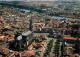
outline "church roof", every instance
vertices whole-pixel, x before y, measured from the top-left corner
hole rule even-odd
[[[24,36],[27,36],[31,34],[33,32],[29,31],[21,34]]]
[[[22,33],[23,34],[19,36],[18,35],[17,40],[21,40],[22,38],[22,36],[27,36],[31,34],[33,32],[29,31],[28,32]]]
[[[22,39],[22,35],[21,35],[17,37],[17,40],[21,40]]]

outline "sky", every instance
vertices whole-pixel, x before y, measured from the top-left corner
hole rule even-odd
[[[1,1],[80,1],[80,0],[0,0]]]

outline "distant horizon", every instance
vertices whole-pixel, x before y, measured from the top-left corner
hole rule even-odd
[[[0,0],[1,1],[80,1],[80,0]]]

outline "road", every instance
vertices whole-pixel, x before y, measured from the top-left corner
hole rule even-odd
[[[59,53],[59,57],[61,56],[61,48],[62,42],[60,42],[60,46]]]
[[[54,56],[55,57],[55,53],[53,53],[54,51],[54,47],[56,40],[57,39],[53,38],[53,45],[51,50],[50,55],[46,56],[49,57],[53,57]]]
[[[47,40],[45,40],[46,42],[43,48],[42,49],[40,56],[41,57],[43,57],[45,52],[46,52],[47,46],[47,45],[52,38],[48,38],[47,36],[49,35],[46,33],[35,33],[34,36],[38,36],[43,35],[47,37]]]
[[[47,45],[51,39],[52,38],[48,38],[46,41],[46,45],[45,43],[42,53],[41,51],[41,56],[39,57],[43,57],[45,52],[46,52],[47,48]]]

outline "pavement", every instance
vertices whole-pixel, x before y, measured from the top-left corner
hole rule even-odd
[[[53,53],[54,49],[54,44],[55,46],[56,39],[53,38],[53,45],[51,50],[50,55],[46,56],[49,57],[55,57],[55,53]]]
[[[59,57],[61,56],[61,48],[62,42],[60,42],[60,46],[59,53]]]
[[[41,51],[41,56],[39,57],[43,57],[45,52],[46,52],[47,48],[47,45],[51,39],[49,38],[47,39],[42,52]]]

